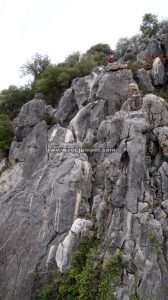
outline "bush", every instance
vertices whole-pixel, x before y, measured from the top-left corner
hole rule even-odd
[[[7,154],[11,144],[13,137],[13,128],[11,123],[7,115],[5,114],[0,114],[0,148],[3,152]]]
[[[168,85],[163,86],[165,87],[155,87],[155,94],[160,97],[164,99],[168,102]]]
[[[122,271],[122,269],[121,258],[120,253],[109,258],[105,263],[103,269],[102,275],[102,279],[99,286],[99,291],[97,300],[111,300],[112,298],[112,292],[114,292],[117,286],[118,284],[119,286],[118,280],[121,275]]]
[[[57,271],[53,278],[41,291],[38,296],[38,300],[107,300],[112,299],[112,293],[115,289],[117,285],[117,281],[122,272],[122,267],[121,262],[120,255],[111,256],[103,265],[100,258],[100,254],[98,250],[98,241],[95,239],[90,239],[86,238],[79,242],[77,248],[74,252],[71,259],[71,269],[64,272],[63,274]]]

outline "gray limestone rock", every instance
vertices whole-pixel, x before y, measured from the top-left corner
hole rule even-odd
[[[152,94],[147,94],[143,99],[142,111],[147,114],[148,118],[147,116],[148,121],[153,129],[157,127],[168,125],[168,112],[166,104],[166,102],[164,99]]]
[[[147,92],[147,93],[155,91],[154,90],[154,88],[152,84],[151,79],[148,72],[147,71],[143,69],[139,69],[138,72],[137,76],[138,78],[138,83],[140,88],[143,92]]]
[[[164,47],[164,49],[165,53],[164,54],[168,55],[168,34],[161,34],[160,39],[161,39],[161,43]]]
[[[8,163],[6,158],[4,158],[4,159],[0,161],[0,176],[1,174],[2,173],[8,168]]]
[[[165,72],[164,67],[159,57],[155,58],[155,59],[153,63],[152,70],[152,77],[154,86],[156,86],[163,85],[165,81]]]
[[[62,234],[69,231],[74,221],[80,215],[82,216],[89,213],[89,205],[88,200],[91,194],[91,168],[84,155],[68,152],[56,153],[54,158],[40,168],[36,169],[29,180],[23,180],[18,186],[5,196],[1,199],[0,210],[1,214],[0,223],[1,230],[0,235],[1,244],[0,249],[1,253],[6,265],[6,269],[1,265],[1,274],[3,278],[1,292],[3,299],[30,299],[33,286],[38,272],[43,272],[48,261],[51,255],[50,246],[55,246],[57,248]]]
[[[34,98],[34,99],[23,105],[23,106],[17,119],[15,138],[17,142],[21,142],[31,131],[34,126],[40,122],[40,121],[45,120],[51,123],[52,122],[56,122],[54,115],[55,111],[51,106],[48,106],[44,100],[42,100]]]
[[[77,102],[76,104],[74,89],[72,88],[68,89],[67,89],[64,94],[60,101],[56,112],[55,115],[56,120],[63,126],[65,122],[67,124],[74,116],[78,109],[77,108]]]
[[[47,129],[46,122],[42,121],[35,126],[32,131],[28,136],[26,141],[25,152],[25,161],[23,171],[23,177],[27,178],[28,177],[29,177],[35,172],[39,169],[43,167],[48,162],[47,135]]]
[[[60,271],[62,272],[65,270],[70,268],[70,259],[73,249],[74,248],[77,241],[89,235],[89,231],[91,230],[92,226],[92,221],[79,218],[75,220],[68,234],[65,238],[59,245],[56,253],[56,257],[55,257],[57,265]]]
[[[149,61],[153,58],[155,58],[161,55],[162,53],[161,47],[159,42],[156,38],[152,39],[148,41],[146,49],[145,50],[145,46],[144,45],[144,50],[141,51],[137,56],[137,60],[140,61],[144,61],[149,60]]]
[[[97,131],[98,128],[101,122],[105,117],[106,109],[106,101],[102,100],[98,100],[88,104],[80,110],[74,118],[70,123],[69,128],[73,133],[76,140],[87,144],[91,144],[91,145],[95,142]]]
[[[165,201],[162,201],[161,205],[164,211],[168,214],[168,200],[163,200]]]
[[[96,96],[101,99],[107,100],[108,108],[108,113],[109,115],[113,115],[116,111],[120,110],[121,107],[124,102],[128,97],[129,93],[128,88],[128,84],[133,82],[133,79],[131,71],[126,69],[127,70],[120,70],[115,72],[109,73],[105,73],[103,77],[101,79],[99,83],[99,85]]]
[[[95,96],[98,86],[99,81],[102,76],[104,72],[104,71],[103,67],[96,67],[98,68],[94,68],[91,74],[87,76],[80,78],[74,79],[72,85],[74,92],[74,96],[79,110],[80,109],[91,101],[94,101]]]
[[[129,300],[133,293],[140,298],[156,300],[160,299],[167,300],[168,262],[168,224],[167,219],[168,207],[168,113],[166,101],[156,95],[148,94],[143,97],[130,95],[128,85],[138,88],[133,79],[131,71],[127,69],[107,72],[103,69],[95,69],[91,75],[73,80],[72,86],[65,92],[56,110],[46,104],[43,100],[35,99],[24,105],[16,121],[17,125],[16,134],[9,153],[9,167],[1,159],[0,190],[0,253],[1,295],[4,300],[33,300],[37,298],[36,294],[41,283],[47,279],[46,274],[57,266],[62,271],[70,267],[70,258],[77,240],[85,236],[92,236],[92,228],[96,229],[101,261],[120,252],[122,265],[121,276],[115,285],[115,291],[111,289],[111,295],[120,300]],[[145,41],[148,51],[154,54],[159,52],[157,41]],[[151,83],[144,70],[139,70],[141,75],[147,90],[152,89]],[[88,155],[82,151],[86,146],[95,151]]]

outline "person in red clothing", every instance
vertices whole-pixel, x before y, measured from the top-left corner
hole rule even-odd
[[[108,57],[108,62],[111,63],[113,63],[114,62],[113,55],[110,55],[109,59]]]

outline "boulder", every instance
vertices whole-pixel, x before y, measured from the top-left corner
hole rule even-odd
[[[143,69],[139,69],[137,75],[138,80],[138,84],[140,88],[140,90],[141,90],[145,93],[153,92],[154,90],[150,76],[148,72],[142,68]]]

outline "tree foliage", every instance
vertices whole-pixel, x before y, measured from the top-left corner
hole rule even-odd
[[[140,31],[142,32],[142,36],[145,37],[149,37],[149,38],[155,35],[157,32],[159,28],[159,24],[158,20],[157,15],[149,13],[147,13],[143,16],[142,23],[140,26]]]
[[[36,53],[32,58],[31,60],[26,62],[21,68],[23,75],[32,75],[34,81],[37,80],[51,62],[48,56],[47,55],[43,55]]]
[[[105,55],[111,54],[112,51],[109,45],[107,44],[106,44],[99,43],[95,45],[90,48],[86,53],[87,54],[94,54],[98,52],[98,53],[102,53],[107,54]]]
[[[60,64],[54,65],[49,64],[44,71],[35,82],[35,90],[38,92],[42,92],[45,96],[47,102],[55,106],[63,93],[65,89],[69,88],[71,84],[73,79],[77,77],[81,77],[89,74],[95,66],[100,65],[107,65],[107,56],[106,52],[110,50],[110,46],[105,44],[99,44],[90,48],[86,53],[82,55],[78,52],[73,53],[66,58],[64,62]]]
[[[9,118],[12,119],[16,116],[20,109],[23,104],[32,99],[34,91],[33,90],[31,87],[27,87],[19,88],[14,85],[10,85],[8,89],[5,89],[1,91],[0,96],[0,112],[8,114]]]

